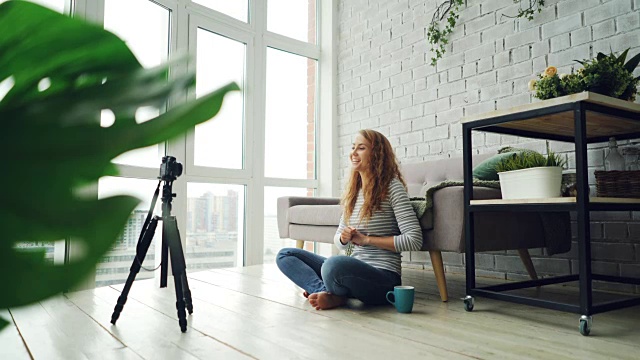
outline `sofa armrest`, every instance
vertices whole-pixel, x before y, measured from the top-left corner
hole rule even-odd
[[[289,208],[298,205],[336,205],[340,203],[340,198],[314,197],[287,196],[277,198],[277,217],[279,236],[281,238],[289,238],[289,225],[290,221],[289,214]]]
[[[433,193],[433,229],[424,240],[423,248],[435,250],[460,252],[464,247],[463,241],[464,227],[464,186],[454,186],[440,189]],[[475,200],[500,198],[500,190],[491,188],[479,187],[473,187],[473,196]]]

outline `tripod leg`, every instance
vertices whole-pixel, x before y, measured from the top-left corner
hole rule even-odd
[[[189,314],[193,314],[193,310],[192,299],[191,294],[186,274],[186,269],[182,276],[182,281],[184,298],[186,305],[187,310]]]
[[[140,241],[138,242],[136,250],[136,257],[131,265],[130,272],[122,292],[118,299],[111,318],[111,323],[115,325],[126,302],[128,294],[135,278],[139,271],[144,260],[156,230],[158,218],[154,217],[149,224],[142,237]]]
[[[183,289],[183,282],[186,283],[186,266],[183,252],[175,217],[163,218],[163,236],[166,236],[166,240],[169,250],[169,255],[171,262],[172,272],[174,279],[176,298],[176,306],[180,327],[182,332],[186,332],[187,328],[187,324],[185,306],[185,293]],[[191,302],[191,297],[189,291],[189,302]],[[192,311],[192,305],[191,307],[190,314]]]
[[[185,304],[183,296],[183,291],[180,276],[174,276],[175,289],[176,297],[176,307],[179,321],[179,325],[182,332],[186,332],[187,328],[187,322],[186,317]]]
[[[168,250],[169,252],[167,241],[167,235],[164,230],[166,228],[163,221],[163,229],[161,249],[161,253],[160,276],[160,288],[164,288],[167,287],[168,265]]]
[[[186,262],[183,251],[178,228],[176,222],[176,230],[178,242],[177,242],[175,251],[174,251],[179,258],[178,259],[182,269],[182,277],[181,275],[184,298],[187,310],[189,314],[193,314],[193,309],[191,293],[188,282],[186,271]]]

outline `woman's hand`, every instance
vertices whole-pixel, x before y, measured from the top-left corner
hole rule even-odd
[[[355,231],[352,235],[351,240],[353,243],[359,246],[363,246],[368,245],[370,244],[370,240],[369,236],[361,233],[354,229]]]
[[[353,235],[353,234],[358,232],[357,231],[354,227],[346,226],[343,230],[340,237],[340,242],[341,240],[342,244],[346,244],[350,241],[352,241]]]

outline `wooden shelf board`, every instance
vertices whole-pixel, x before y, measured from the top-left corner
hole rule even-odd
[[[497,205],[520,204],[547,204],[570,203],[576,203],[576,197],[556,197],[554,198],[522,199],[500,199],[478,200],[471,200],[470,205]],[[623,198],[601,197],[590,197],[590,203],[621,203],[640,204],[640,199],[636,198]]]
[[[640,133],[640,104],[613,98],[596,93],[584,92],[524,105],[463,118],[461,123],[465,123],[519,113],[526,111],[542,109],[553,106],[583,101],[623,110],[638,113],[638,120],[634,120],[612,116],[592,111],[587,111],[587,139],[622,135],[633,133]],[[559,135],[574,138],[574,117],[573,110],[559,113],[509,122],[493,126],[493,127],[513,129],[545,134]]]

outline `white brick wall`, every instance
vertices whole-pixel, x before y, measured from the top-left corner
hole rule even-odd
[[[544,9],[531,21],[509,18],[503,15],[515,15],[519,6],[511,0],[467,0],[450,40],[445,56],[433,67],[429,64],[432,56],[425,35],[435,7],[442,1],[428,0],[341,0],[339,6],[338,84],[338,131],[341,156],[346,157],[357,129],[371,127],[388,135],[402,163],[461,155],[462,133],[460,123],[462,117],[537,101],[528,91],[527,82],[550,65],[557,66],[561,72],[570,72],[582,67],[574,61],[591,58],[598,52],[619,52],[631,46],[630,56],[640,52],[640,0],[547,0]],[[544,144],[526,139],[490,134],[474,134],[473,142],[477,152],[487,152],[511,144],[544,150]],[[601,167],[604,154],[603,144],[589,146],[590,166]],[[348,161],[341,159],[341,184],[348,173]],[[640,262],[640,241],[636,238],[634,244],[636,265]],[[629,217],[635,221],[640,220],[640,216]],[[569,155],[570,163],[576,161]],[[640,231],[629,231],[638,235]]]

